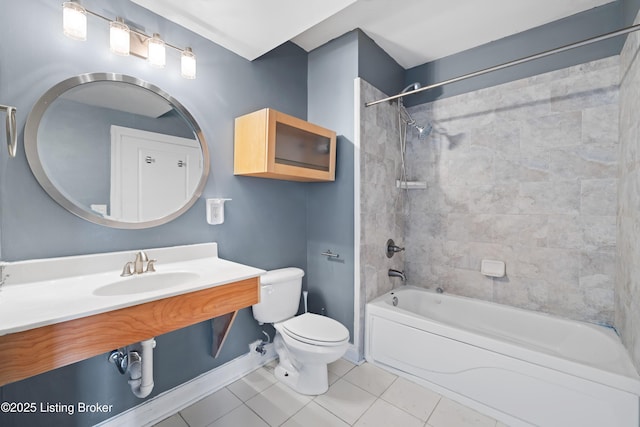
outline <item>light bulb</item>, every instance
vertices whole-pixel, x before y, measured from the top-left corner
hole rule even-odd
[[[124,23],[122,18],[118,17],[115,21],[110,22],[110,49],[113,53],[124,56],[128,56],[130,53],[130,38],[129,27]]]
[[[85,41],[87,37],[87,23],[86,10],[79,4],[75,2],[69,1],[63,3],[63,33],[68,37],[78,40]]]
[[[187,46],[181,55],[181,74],[183,78],[190,79],[196,79],[196,57],[191,48]]]
[[[154,33],[152,38],[148,39],[148,62],[154,67],[160,68],[164,68],[166,63],[166,50],[164,41],[160,37],[158,33]]]

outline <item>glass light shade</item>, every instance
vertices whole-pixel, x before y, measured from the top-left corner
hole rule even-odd
[[[80,4],[73,2],[63,2],[63,33],[68,37],[78,40],[85,41],[87,37],[87,22],[86,11]]]
[[[187,79],[196,79],[196,55],[192,52],[191,48],[187,47],[181,54],[181,76]]]
[[[110,22],[110,49],[113,53],[124,56],[128,56],[130,53],[130,38],[129,27],[123,22],[122,18],[117,17],[115,21]]]
[[[148,40],[148,62],[154,67],[160,68],[164,68],[166,63],[166,50],[164,41],[160,37],[158,33],[154,33],[153,37]]]

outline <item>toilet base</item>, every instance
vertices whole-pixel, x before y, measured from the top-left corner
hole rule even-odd
[[[283,362],[279,363],[274,372],[276,378],[300,394],[309,395],[317,395],[324,394],[328,389],[328,373],[326,364],[306,364],[299,370],[293,367],[287,360]]]

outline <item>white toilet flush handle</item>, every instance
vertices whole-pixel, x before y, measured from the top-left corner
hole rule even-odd
[[[303,291],[304,307],[304,312],[307,313],[308,311],[307,298],[308,300],[308,291]]]

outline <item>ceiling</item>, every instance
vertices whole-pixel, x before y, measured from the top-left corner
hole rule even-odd
[[[150,0],[131,0],[136,3],[170,20],[187,28],[249,60],[253,60],[289,40],[310,51],[343,34],[359,27],[404,68],[409,68],[548,23],[610,2],[615,0],[370,0],[269,0]]]

